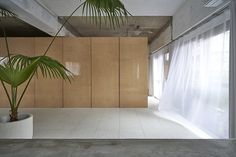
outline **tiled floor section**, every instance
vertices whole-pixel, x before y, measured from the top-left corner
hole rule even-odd
[[[165,119],[161,118],[154,114],[154,110],[150,109],[92,109],[24,109],[20,111],[25,112],[32,113],[34,116],[34,138],[39,139],[43,138],[50,139],[74,139],[72,138],[81,139],[128,139],[132,138],[143,139],[143,138],[168,139],[174,138],[175,139],[181,139],[198,138],[197,136],[182,126],[178,124]],[[0,113],[1,114],[8,112],[6,109],[2,109]]]

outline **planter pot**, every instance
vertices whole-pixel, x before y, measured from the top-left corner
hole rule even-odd
[[[32,139],[33,135],[33,115],[29,114],[20,114],[18,117],[19,120],[14,122],[9,122],[9,116],[4,116],[0,117],[0,139]]]

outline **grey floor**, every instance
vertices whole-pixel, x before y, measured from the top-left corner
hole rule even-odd
[[[0,156],[3,157],[236,157],[236,141],[230,140],[0,140]]]

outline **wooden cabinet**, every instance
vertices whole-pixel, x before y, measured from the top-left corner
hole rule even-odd
[[[147,107],[148,87],[147,89],[148,80],[147,82],[148,61],[148,60],[147,38],[141,38],[123,37],[125,38],[120,38],[120,107]]]
[[[92,38],[92,107],[96,108],[99,107],[119,107],[119,38],[109,38],[106,37],[102,38]]]
[[[54,108],[62,107],[62,80],[60,79],[43,78],[40,72],[37,80],[37,77],[35,80],[35,107],[40,108]],[[62,38],[57,38],[52,45],[47,54],[47,55],[60,62],[62,62]],[[41,55],[44,53],[49,44],[52,39],[53,38],[35,38],[35,54],[36,56]]]
[[[90,49],[91,47],[90,42],[90,38],[64,38],[63,41],[63,61],[66,66],[69,70],[75,74],[75,76],[71,83],[71,84],[67,82],[63,82],[64,107],[83,107],[90,108],[91,106],[91,53]]]
[[[34,38],[8,38],[9,47],[11,55],[12,54],[21,54],[25,55],[34,56]],[[33,78],[21,102],[20,108],[21,107],[33,107],[34,105],[34,104],[35,92],[34,94],[35,86],[34,84],[35,82]],[[9,103],[7,97],[1,84],[0,85],[0,107],[9,107]],[[1,38],[0,43],[0,56],[6,56],[7,52],[6,50],[6,46],[4,38]],[[19,93],[21,94],[25,87],[26,83],[25,83],[21,85],[21,86],[18,90]],[[8,88],[9,90],[9,87]]]

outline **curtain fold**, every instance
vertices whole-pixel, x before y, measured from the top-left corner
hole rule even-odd
[[[231,17],[230,40],[230,78],[229,76],[230,83],[230,87],[229,89],[230,93],[229,97],[230,103],[230,138],[236,138],[236,90],[235,92],[236,88],[236,4],[235,0],[232,0],[230,4]]]
[[[158,53],[160,54],[154,56],[153,71],[153,82],[154,90],[153,88],[154,95],[156,98],[160,100],[161,98],[164,85],[164,56],[163,52]]]
[[[229,19],[229,11],[225,11],[225,12],[188,34],[173,43],[173,54],[168,77],[166,85],[160,102],[159,111],[172,112],[179,114],[187,120],[213,137],[223,138],[228,137],[229,123],[229,90],[228,92],[229,78],[229,28],[230,24]]]
[[[150,76],[152,83],[150,88],[153,96],[158,99],[160,100],[161,98],[164,87],[165,81],[165,67],[164,60],[166,49],[164,48],[155,53],[156,54],[151,55],[151,59],[150,68],[151,74]]]
[[[152,54],[149,59],[149,96],[154,96],[153,87],[153,60],[154,58]]]

